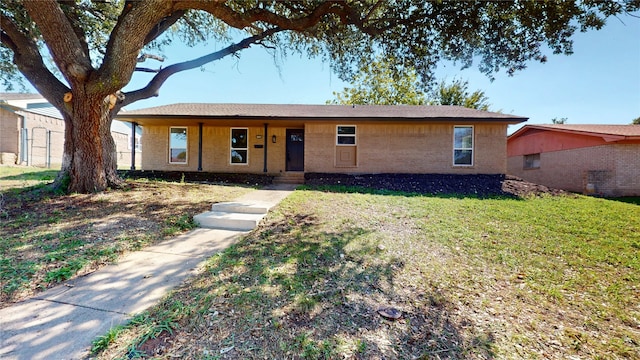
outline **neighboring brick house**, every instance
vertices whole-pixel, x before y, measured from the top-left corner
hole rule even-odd
[[[568,191],[607,196],[640,196],[640,125],[526,125],[508,137],[508,172],[525,180]]]
[[[527,121],[524,117],[489,112],[455,106],[294,105],[228,104],[201,104],[187,103],[168,105],[123,112],[117,115],[117,119],[143,125],[143,153],[142,170],[200,171],[225,173],[264,173],[276,176],[291,173],[341,173],[360,174],[383,173],[506,174],[506,148],[507,126]]]
[[[62,161],[65,125],[61,114],[39,94],[7,93],[0,93],[0,164],[16,164],[47,167],[59,167]],[[116,146],[118,166],[122,168],[130,168],[131,162],[131,124],[113,120],[111,130]],[[141,131],[139,128],[136,137],[136,152],[139,152]]]

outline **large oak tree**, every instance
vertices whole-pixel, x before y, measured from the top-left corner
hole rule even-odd
[[[238,1],[177,1],[161,0],[121,1],[3,0],[0,9],[0,74],[5,85],[23,76],[54,106],[61,111],[66,123],[62,178],[68,178],[68,190],[79,192],[99,191],[118,184],[114,144],[109,132],[111,120],[121,108],[138,100],[155,96],[168,77],[185,70],[199,67],[258,43],[285,51],[298,51],[308,55],[330,58],[334,71],[346,79],[361,60],[372,60],[381,54],[394,61],[393,72],[411,65],[427,84],[435,65],[442,60],[454,60],[464,67],[476,62],[480,70],[488,74],[503,70],[509,73],[525,68],[528,61],[546,61],[546,52],[572,54],[571,38],[575,31],[601,28],[608,17],[638,10],[640,1],[475,1],[425,1],[421,0],[281,1],[242,0]],[[160,69],[142,68],[139,63],[154,54],[149,51],[177,38],[192,44],[212,38],[227,42],[228,47],[187,62],[174,64]],[[158,72],[146,86],[135,91],[121,92],[136,70]],[[243,40],[234,43],[239,33]]]

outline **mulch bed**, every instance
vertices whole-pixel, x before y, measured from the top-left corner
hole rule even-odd
[[[363,174],[305,173],[305,184],[311,186],[337,186],[358,187],[370,189],[437,195],[451,195],[489,197],[502,196],[519,198],[530,196],[539,196],[543,194],[556,195],[568,194],[567,192],[528,182],[514,176],[477,174],[468,175],[446,174]],[[198,172],[163,171],[149,171],[135,170],[133,171],[119,171],[120,175],[126,178],[144,178],[157,180],[225,184],[244,184],[250,186],[262,186],[272,184],[274,176],[263,174],[220,173]]]
[[[222,184],[242,184],[252,186],[262,186],[272,184],[274,177],[269,175],[255,174],[229,173],[192,172],[168,171],[160,171],[128,170],[118,172],[121,177],[135,179],[144,178],[152,180],[158,180],[182,182]]]
[[[519,178],[507,175],[486,175],[482,174],[466,175],[444,174],[371,174],[361,175],[314,173],[305,173],[305,184],[313,186],[320,186],[333,185],[353,187],[360,187],[378,190],[384,190],[437,195],[453,195],[487,197],[501,196],[516,197],[538,196],[544,194],[556,195],[567,194],[565,191],[549,188],[545,186],[531,183]]]

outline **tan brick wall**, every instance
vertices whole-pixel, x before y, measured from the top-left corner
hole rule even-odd
[[[0,108],[0,153],[12,153],[17,154],[18,150],[19,132],[19,116],[7,110]]]
[[[338,123],[307,123],[305,129],[305,172],[357,173],[382,173],[386,172],[415,173],[506,174],[506,125],[498,124],[475,125],[474,165],[470,167],[453,166],[453,124],[357,124],[357,165],[353,167],[336,167],[336,125],[353,125],[347,121]],[[248,165],[230,165],[230,127],[203,126],[203,171],[216,172],[262,173],[264,166],[264,149],[253,146],[267,141],[268,174],[276,174],[285,171],[286,141],[286,127],[270,126],[265,139],[263,127],[248,127],[249,141]],[[188,164],[170,164],[168,160],[169,126],[143,126],[143,143],[142,170],[198,171],[198,126],[188,126]],[[277,140],[275,144],[271,142],[271,135],[276,135]]]
[[[248,165],[231,164],[230,157],[230,145],[231,127],[225,127],[203,126],[202,159],[202,170],[206,172],[237,173],[263,173],[264,167],[264,148],[256,148],[255,145],[264,145],[266,140],[268,158],[267,163],[268,174],[276,174],[285,171],[286,128],[269,127],[267,136],[265,136],[263,127],[248,127]],[[188,171],[198,171],[198,155],[199,127],[189,125],[187,133],[187,159],[187,164],[170,164],[168,159],[169,137],[169,126],[143,126],[142,147],[144,154],[142,158],[142,170]],[[272,135],[276,135],[276,143],[272,143]]]
[[[306,127],[305,160],[305,172],[353,173],[424,173],[501,174],[506,173],[506,125],[497,124],[475,125],[474,165],[470,167],[453,166],[453,124],[357,124],[357,167],[336,167],[336,125],[356,125],[347,121],[338,123],[308,123]]]
[[[52,167],[57,167],[61,166],[64,147],[64,132],[65,124],[63,120],[26,112],[24,112],[25,121],[28,132],[28,163],[33,166],[46,166],[48,159]],[[0,153],[13,153],[15,158],[20,159],[20,130],[22,116],[0,108]],[[118,168],[130,168],[131,158],[131,151],[128,147],[129,135],[113,132],[112,133],[116,145]],[[138,168],[141,164],[141,157],[138,153],[136,161]]]
[[[542,153],[540,155],[540,169],[523,170],[523,156],[508,157],[508,173],[532,182],[569,191],[583,193],[589,193],[593,191],[597,194],[607,196],[640,196],[640,144],[613,144],[593,147]],[[589,182],[594,185],[595,189],[588,189]]]

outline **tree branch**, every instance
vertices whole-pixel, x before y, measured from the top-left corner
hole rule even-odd
[[[275,13],[265,8],[254,8],[241,13],[235,11],[224,3],[220,2],[188,1],[176,1],[175,6],[179,9],[191,9],[200,10],[208,12],[227,24],[235,28],[240,29],[251,27],[257,22],[263,22],[284,30],[304,31],[316,25],[321,21],[323,17],[329,14],[334,14],[339,16],[345,24],[352,24],[362,29],[362,22],[359,17],[359,13],[355,11],[344,1],[323,1],[316,7],[309,12],[303,14],[299,17],[295,18],[286,17]]]
[[[161,19],[150,31],[144,40],[144,44],[146,45],[153,41],[162,34],[173,25],[181,18],[186,14],[187,10],[179,10],[172,13],[168,16]]]
[[[143,53],[137,58],[137,62],[143,62],[147,60],[145,59],[153,59],[162,62],[165,60],[163,57],[156,55]]]
[[[127,1],[122,11],[108,41],[103,62],[99,69],[95,74],[95,78],[91,79],[93,84],[106,94],[113,93],[123,88],[130,80],[136,66],[137,58],[145,44],[158,36],[162,33],[153,30],[158,30],[158,26],[175,12],[172,8],[172,3],[165,0],[149,0],[145,1]],[[141,34],[149,34],[145,37],[139,36]]]
[[[134,71],[142,72],[155,73],[159,73],[162,69],[163,68],[155,69],[140,67],[136,67]]]
[[[39,1],[25,1],[23,4],[29,15],[39,29],[46,43],[55,62],[59,69],[71,85],[82,83],[93,69],[91,65],[90,59],[85,52],[79,50],[84,48],[81,40],[77,37],[74,29],[69,20],[58,4],[55,0],[43,0]]]
[[[64,12],[67,18],[70,25],[73,29],[74,33],[82,46],[82,50],[87,58],[90,58],[89,45],[88,45],[84,31],[81,26],[82,22],[78,16],[78,11],[82,10],[78,9],[74,1],[60,1],[59,3],[63,6],[68,8],[68,10]]]
[[[152,97],[157,96],[160,88],[169,77],[179,72],[196,68],[236,53],[241,50],[249,47],[253,44],[258,43],[262,40],[278,32],[283,30],[279,28],[271,28],[257,35],[245,39],[235,44],[231,45],[226,48],[190,61],[174,64],[160,70],[154,78],[143,88],[132,92],[124,93],[124,100],[118,103],[114,109],[116,113],[119,109],[136,101]]]
[[[53,105],[60,109],[65,106],[61,95],[68,91],[68,87],[52,74],[46,66],[41,56],[37,45],[33,39],[25,35],[17,25],[8,17],[0,13],[0,28],[3,30],[0,33],[0,42],[5,45],[13,51],[13,60],[19,70],[36,89],[41,94]]]

